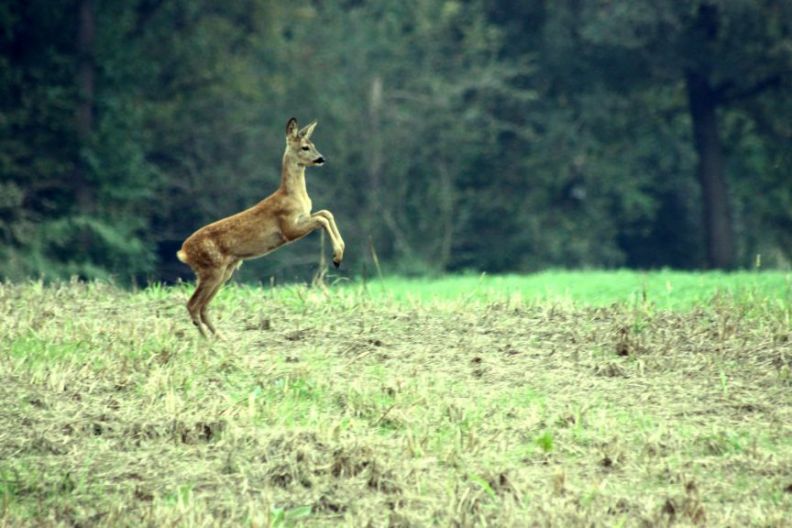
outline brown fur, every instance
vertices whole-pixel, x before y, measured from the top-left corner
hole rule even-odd
[[[312,203],[307,191],[305,181],[305,167],[323,165],[324,159],[310,140],[316,125],[316,121],[299,131],[297,123],[293,117],[286,125],[286,149],[283,156],[281,185],[275,192],[251,208],[212,223],[200,229],[187,238],[177,253],[179,260],[191,267],[196,275],[197,287],[187,304],[191,319],[202,335],[206,336],[204,324],[213,334],[217,333],[207,314],[207,306],[222,286],[241,265],[243,260],[263,256],[286,244],[302,238],[316,229],[323,228],[328,234],[333,247],[333,262],[337,266],[342,262],[345,245],[331,213],[325,209],[311,214]]]

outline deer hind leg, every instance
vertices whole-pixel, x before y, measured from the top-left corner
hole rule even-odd
[[[193,294],[187,302],[187,309],[190,315],[192,321],[203,337],[207,338],[200,315],[202,301],[205,297],[207,293],[207,289],[210,285],[206,280],[199,275],[197,278],[197,287]]]
[[[194,271],[196,275],[196,289],[187,303],[187,308],[193,323],[203,336],[207,337],[204,327],[205,325],[214,334],[215,330],[211,323],[206,323],[205,318],[202,314],[205,310],[206,303],[210,300],[213,293],[220,282],[222,282],[224,267],[207,260],[200,265],[192,265]]]
[[[223,270],[221,274],[219,274],[214,286],[206,295],[200,307],[200,320],[213,334],[218,335],[216,330],[213,324],[209,318],[207,309],[208,305],[226,282],[230,279],[236,269],[237,270],[241,265],[241,260],[236,259],[230,262]]]
[[[212,270],[211,272],[203,274],[200,279],[199,288],[194,295],[196,298],[191,307],[188,303],[188,308],[193,319],[193,323],[200,328],[204,326],[209,329],[212,334],[217,334],[214,326],[207,316],[207,306],[222,284],[223,273],[218,270]]]

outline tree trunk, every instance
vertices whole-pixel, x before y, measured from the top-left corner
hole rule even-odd
[[[706,239],[708,267],[726,269],[733,268],[735,264],[735,245],[728,187],[724,171],[724,161],[717,115],[717,97],[707,77],[701,73],[688,71],[686,75],[686,81],[689,107],[692,123],[695,148],[698,156],[697,174],[701,187],[703,223]]]
[[[94,129],[95,77],[94,43],[95,39],[95,19],[94,0],[79,0],[77,45],[78,59],[77,79],[78,99],[76,113],[76,128],[80,151],[76,171],[76,199],[78,207],[84,211],[93,205],[93,192],[87,177],[87,169],[82,151],[88,146]]]
[[[451,172],[445,160],[440,156],[437,166],[437,173],[440,185],[439,196],[437,201],[438,209],[438,220],[442,228],[440,236],[438,266],[440,270],[445,271],[451,259],[451,254],[456,226],[456,189]]]
[[[381,174],[383,163],[383,148],[381,132],[381,113],[383,101],[383,83],[380,76],[374,76],[370,85],[368,105],[368,126],[367,135],[369,142],[368,152],[369,156],[367,163],[369,185],[368,192],[368,206],[367,223],[368,235],[372,237],[373,226],[378,224],[380,215],[379,213],[382,208],[381,197]]]

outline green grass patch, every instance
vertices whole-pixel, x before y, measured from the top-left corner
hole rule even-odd
[[[615,303],[636,304],[653,304],[659,308],[686,309],[709,302],[716,298],[741,303],[770,302],[788,306],[792,300],[792,273],[771,271],[753,272],[694,272],[660,271],[646,272],[621,270],[617,271],[550,271],[527,275],[479,275],[449,276],[436,279],[388,278],[368,282],[364,288],[375,299],[383,298],[401,302],[454,301],[494,302],[515,299],[531,303],[565,302],[593,306],[607,306]],[[354,282],[352,288],[363,288],[361,284]]]

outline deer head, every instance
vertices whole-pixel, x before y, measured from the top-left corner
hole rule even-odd
[[[310,139],[312,134],[318,122],[314,121],[300,130],[295,118],[291,118],[287,123],[286,128],[286,155],[296,160],[297,164],[304,167],[313,166],[320,166],[324,164],[324,159]]]

